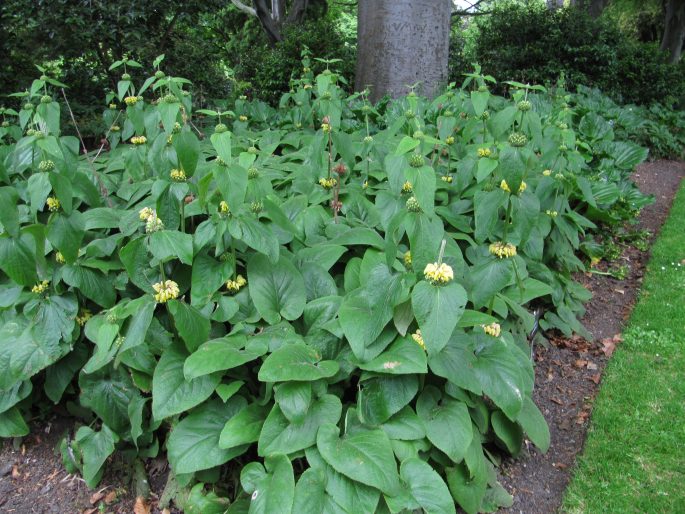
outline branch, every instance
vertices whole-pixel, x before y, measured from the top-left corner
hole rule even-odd
[[[232,4],[237,7],[240,11],[252,16],[257,16],[257,13],[255,9],[242,3],[240,0],[231,0]]]

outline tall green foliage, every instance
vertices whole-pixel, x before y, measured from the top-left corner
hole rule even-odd
[[[330,68],[315,76],[306,57],[304,71],[274,109],[263,102],[238,99],[229,110],[193,110],[187,80],[168,76],[158,69],[141,84],[129,75],[141,65],[129,59],[116,61],[113,71],[122,72],[105,114],[110,150],[81,156],[78,139],[60,134],[60,105],[51,94],[60,84],[46,75],[33,82],[19,110],[6,110],[0,133],[0,364],[0,436],[24,436],[29,430],[23,416],[38,402],[76,401],[86,424],[60,447],[68,470],[81,472],[89,487],[99,483],[106,460],[117,448],[142,459],[166,450],[173,482],[188,490],[176,498],[188,511],[224,512],[228,496],[231,512],[395,512],[418,509],[454,514],[456,504],[468,512],[494,509],[512,500],[495,479],[495,449],[518,454],[525,435],[545,452],[550,442],[545,420],[531,399],[534,377],[527,336],[534,324],[531,303],[547,305],[542,327],[584,332],[576,318],[589,294],[570,275],[585,267],[575,252],[600,221],[624,219],[649,202],[627,178],[648,152],[633,143],[616,140],[606,121],[591,112],[577,119],[565,92],[511,82],[512,99],[493,95],[494,79],[475,70],[460,89],[451,87],[433,101],[414,95],[373,107],[360,94],[346,95]],[[214,130],[198,134],[191,120],[214,119]],[[202,485],[215,483],[217,490],[204,494]]]

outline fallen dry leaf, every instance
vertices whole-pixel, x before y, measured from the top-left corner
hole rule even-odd
[[[575,367],[580,368],[581,368],[585,367],[588,363],[588,361],[587,360],[579,359],[574,362]]]
[[[559,405],[563,405],[563,402],[560,400],[556,398],[553,397],[549,399],[551,400],[551,401]]]
[[[143,497],[139,496],[136,499],[134,506],[134,514],[150,514],[151,508]]]
[[[596,363],[588,361],[587,365],[587,369],[589,370],[593,370],[593,371],[598,369],[598,367]]]
[[[105,497],[105,491],[110,487],[108,486],[107,486],[92,494],[90,498],[90,503],[94,505]]]
[[[108,505],[112,503],[117,500],[117,495],[116,491],[111,491],[105,496],[104,500],[107,505]]]
[[[21,474],[18,469],[18,466],[16,465],[15,464],[12,468],[12,478],[17,479],[21,476]]]
[[[596,374],[589,378],[596,384],[599,384],[600,382],[601,376],[600,374]]]
[[[553,467],[560,469],[566,469],[567,467],[567,465],[559,462],[560,463],[553,463]]]
[[[168,508],[164,508],[162,511],[162,514],[170,514],[170,510]]]
[[[82,511],[82,514],[93,514],[99,510],[96,508],[90,508]]]

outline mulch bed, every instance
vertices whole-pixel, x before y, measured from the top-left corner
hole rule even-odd
[[[540,454],[532,445],[524,449],[519,459],[504,461],[500,471],[502,484],[514,495],[514,506],[505,512],[532,514],[550,514],[558,509],[577,454],[582,448],[594,397],[601,381],[601,374],[615,345],[620,343],[620,333],[636,299],[649,254],[630,247],[620,256],[631,268],[629,277],[623,282],[607,276],[593,275],[577,277],[594,295],[583,321],[596,340],[590,342],[579,338],[552,337],[548,348],[536,348],[536,387],[534,398],[550,425],[552,443],[547,455]],[[135,495],[129,484],[130,473],[116,457],[109,463],[101,488],[96,491],[88,490],[82,480],[66,473],[55,449],[61,436],[74,425],[71,419],[54,415],[50,420],[32,424],[33,431],[16,449],[10,440],[4,442],[0,451],[0,512],[22,514],[96,514],[99,503],[104,503],[109,514],[134,512]],[[633,177],[643,191],[655,195],[656,203],[643,210],[638,227],[650,230],[654,236],[665,220],[681,179],[685,174],[685,164],[671,161],[657,161],[641,165]],[[164,465],[158,459],[147,463],[153,499],[163,491],[165,474]]]
[[[551,448],[544,455],[531,445],[526,447],[518,459],[505,461],[500,469],[500,479],[505,488],[514,496],[514,506],[501,512],[529,514],[549,514],[558,511],[565,489],[571,477],[576,455],[582,450],[595,396],[601,384],[601,376],[608,359],[621,340],[621,333],[638,295],[649,254],[631,247],[625,250],[618,261],[630,266],[629,276],[622,281],[604,275],[586,274],[575,277],[594,294],[581,321],[594,337],[593,342],[578,338],[551,337],[549,348],[538,346],[535,353],[536,373],[534,400],[548,421],[551,434]],[[670,161],[655,161],[640,165],[632,177],[642,191],[655,196],[655,203],[643,209],[636,229],[648,229],[652,233],[650,246],[667,217],[681,180],[685,175],[685,163]]]

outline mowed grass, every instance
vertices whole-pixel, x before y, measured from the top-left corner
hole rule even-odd
[[[595,404],[585,448],[563,501],[561,512],[570,514],[583,513],[685,513],[685,182],[682,182],[669,218],[654,246],[640,297],[624,334],[624,341],[618,347],[606,369]]]

